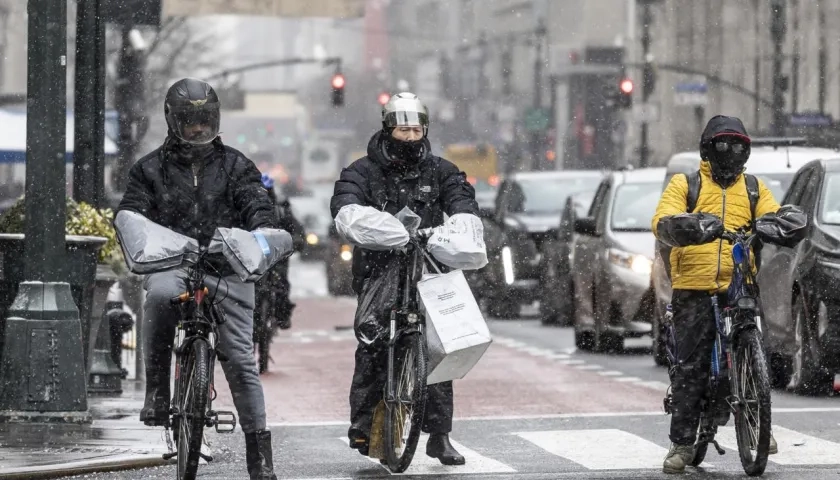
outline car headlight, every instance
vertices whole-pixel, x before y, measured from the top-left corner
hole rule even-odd
[[[342,260],[348,262],[352,260],[353,256],[351,247],[348,245],[341,245],[340,251],[340,255],[339,255]]]
[[[634,254],[616,249],[609,249],[608,254],[609,261],[614,264],[631,270],[636,273],[642,275],[650,275],[652,271],[652,261],[644,255]]]
[[[309,245],[316,245],[319,243],[319,239],[317,235],[313,233],[309,233],[306,237],[306,240]]]
[[[504,275],[506,284],[511,285],[514,283],[514,274],[512,256],[512,252],[509,246],[504,246],[501,253]]]

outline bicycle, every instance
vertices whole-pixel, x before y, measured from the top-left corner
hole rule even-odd
[[[715,439],[718,427],[727,423],[730,410],[734,414],[736,439],[742,467],[749,476],[761,476],[765,470],[768,457],[771,432],[771,406],[769,377],[762,339],[761,315],[758,286],[753,271],[751,250],[758,235],[748,233],[745,227],[732,232],[725,232],[721,237],[732,245],[734,267],[725,307],[721,313],[717,296],[712,296],[716,325],[716,337],[712,352],[710,384],[704,402],[692,466],[699,466],[705,458],[710,443],[721,456],[726,452]],[[673,323],[666,317],[666,330],[669,341],[667,352],[672,366],[676,365]],[[671,413],[670,393],[665,400],[666,413]],[[725,411],[726,417],[720,418]],[[723,361],[726,368],[721,368]]]
[[[405,252],[410,262],[401,262],[399,275],[400,284],[397,304],[391,309],[389,323],[387,378],[383,396],[385,406],[384,431],[384,458],[382,462],[394,473],[404,472],[412,461],[419,439],[425,413],[426,400],[427,356],[425,334],[425,315],[420,307],[417,285],[423,274],[426,260],[440,273],[436,263],[425,250],[425,243],[428,238],[429,232],[421,231],[410,240]]]
[[[215,360],[225,361],[224,356],[217,350],[219,336],[218,327],[225,322],[224,313],[215,303],[206,300],[209,291],[203,282],[207,275],[209,252],[202,247],[194,264],[188,268],[188,274],[185,280],[186,292],[170,299],[171,304],[181,306],[181,318],[176,327],[174,351],[176,357],[175,386],[168,420],[164,426],[167,431],[167,442],[172,452],[163,455],[163,459],[167,460],[177,457],[177,475],[179,480],[191,480],[195,478],[200,458],[210,463],[214,458],[201,452],[204,427],[214,427],[218,433],[234,433],[237,420],[233,412],[212,410],[212,402],[216,397],[214,386]],[[170,427],[174,433],[177,449],[173,449],[169,435]]]

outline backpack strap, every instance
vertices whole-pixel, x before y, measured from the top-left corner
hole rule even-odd
[[[750,203],[751,214],[751,218],[754,222],[755,219],[757,203],[758,203],[760,197],[759,184],[758,179],[754,176],[750,174],[744,174],[746,188]]]
[[[688,191],[686,199],[687,209],[686,208],[687,213],[693,213],[696,207],[702,184],[701,176],[699,170],[689,174],[685,174],[688,186]]]

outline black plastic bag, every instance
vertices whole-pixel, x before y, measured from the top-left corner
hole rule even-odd
[[[391,310],[397,305],[399,292],[399,284],[400,260],[398,256],[394,255],[381,275],[366,279],[360,295],[354,323],[354,328],[357,339],[367,345],[387,340],[388,332],[388,325]]]

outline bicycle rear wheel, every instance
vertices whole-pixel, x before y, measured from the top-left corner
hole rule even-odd
[[[182,368],[179,379],[180,387],[180,396],[178,408],[179,414],[177,422],[177,464],[179,480],[191,480],[195,479],[199,461],[204,429],[209,386],[209,347],[204,339],[199,338],[192,342],[188,350],[184,354]]]
[[[734,394],[740,399],[740,405],[735,415],[735,427],[739,453],[742,465],[746,473],[751,476],[758,476],[764,473],[768,457],[771,432],[771,410],[770,385],[765,356],[759,332],[754,329],[741,332],[737,341],[736,361],[732,368],[737,370]]]
[[[396,402],[386,402],[386,412],[384,424],[385,434],[384,433],[386,460],[389,468],[392,472],[399,473],[405,471],[412,461],[420,435],[425,412],[426,396],[427,359],[424,338],[420,333],[412,333],[402,337],[395,347],[394,365]]]

